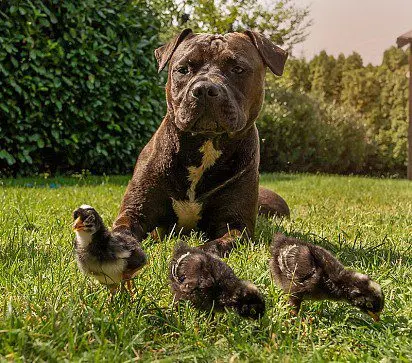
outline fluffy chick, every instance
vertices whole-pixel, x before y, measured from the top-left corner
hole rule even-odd
[[[126,287],[132,295],[131,279],[135,276],[137,272],[146,262],[146,256],[139,244],[133,236],[122,234],[110,233],[104,225],[103,220],[94,208],[88,205],[82,205],[73,212],[73,217],[74,221],[73,226],[76,236],[74,243],[75,254],[78,266],[82,273],[93,277],[109,288],[112,293],[116,292],[121,282],[126,282]]]
[[[170,266],[170,276],[171,288],[177,300],[189,300],[197,309],[206,310],[223,311],[225,307],[233,309],[241,316],[256,319],[264,315],[265,307],[265,303],[263,298],[257,287],[249,281],[241,280],[237,277],[229,266],[219,259],[197,248],[191,248],[186,244],[182,242],[176,246]]]
[[[384,306],[384,297],[380,285],[373,281],[366,275],[347,269],[329,252],[323,248],[295,238],[290,238],[278,232],[274,237],[271,247],[271,258],[269,264],[275,283],[285,292],[290,294],[289,302],[294,308],[294,313],[298,313],[302,301],[307,299],[318,300],[323,299],[347,301],[372,317],[375,321],[379,321],[379,315]]]

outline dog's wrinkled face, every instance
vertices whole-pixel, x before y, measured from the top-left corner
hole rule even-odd
[[[173,119],[178,129],[195,134],[199,133],[215,135],[223,133],[231,135],[241,131],[254,122],[261,108],[263,97],[265,66],[259,53],[248,36],[241,33],[230,33],[225,35],[193,34],[185,39],[177,48],[170,60],[167,93],[168,111],[173,115]]]

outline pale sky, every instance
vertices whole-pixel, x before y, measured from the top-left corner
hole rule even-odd
[[[297,6],[310,5],[311,11],[310,17],[314,20],[310,30],[310,34],[305,42],[296,46],[293,51],[293,55],[298,56],[302,55],[309,59],[315,54],[324,49],[330,54],[337,56],[340,52],[348,55],[355,51],[361,54],[365,65],[370,62],[375,65],[380,64],[382,60],[383,51],[392,45],[396,45],[396,38],[412,29],[412,0],[294,0]]]

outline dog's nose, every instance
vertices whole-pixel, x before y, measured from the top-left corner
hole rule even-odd
[[[220,95],[220,90],[219,86],[213,83],[204,81],[203,82],[199,82],[193,87],[192,92],[193,97],[200,99],[203,98],[212,98],[216,97]]]

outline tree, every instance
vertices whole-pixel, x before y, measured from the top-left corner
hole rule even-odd
[[[337,75],[334,73],[336,66],[336,61],[334,57],[327,54],[326,51],[321,51],[318,55],[313,58],[309,65],[310,71],[311,91],[317,96],[326,100],[332,100],[333,96],[333,88],[336,83],[335,76]]]
[[[408,118],[407,114],[408,92],[408,81],[406,75],[408,71],[408,57],[406,52],[401,49],[392,47],[384,53],[382,65],[378,69],[376,78],[379,80],[381,88],[380,101],[380,117],[375,138],[385,167],[389,166],[394,169],[399,170],[404,170],[407,160],[407,140]]]
[[[408,66],[408,56],[407,52],[402,49],[393,46],[384,52],[382,64],[382,67],[387,67],[390,71],[395,71],[404,66]]]
[[[295,58],[289,58],[286,66],[285,71],[282,77],[272,77],[276,79],[270,81],[272,82],[277,82],[287,88],[305,93],[309,92],[311,88],[310,75],[310,69],[309,65],[304,58],[299,59]]]
[[[342,80],[344,67],[346,60],[346,58],[343,53],[340,53],[337,59],[336,58],[335,68],[333,72],[333,76],[334,84],[332,85],[333,89],[332,88],[331,93],[332,97],[335,101],[340,102],[341,98],[342,88]]]
[[[309,62],[304,59],[290,59],[286,66],[284,76],[279,78],[268,77],[266,95],[271,98],[266,102],[272,104],[280,101],[279,90],[283,88],[291,92],[286,103],[279,102],[283,110],[273,109],[273,116],[268,112],[270,108],[264,107],[264,116],[260,120],[261,134],[267,141],[262,147],[262,165],[267,170],[292,167],[285,160],[294,164],[295,170],[320,170],[328,172],[361,172],[375,174],[387,173],[404,175],[407,156],[407,142],[408,66],[407,52],[393,47],[385,51],[381,66],[364,65],[361,56],[355,52],[346,57],[342,54],[335,58],[322,51]],[[306,151],[310,151],[310,143],[304,143],[308,140],[306,131],[313,135],[317,129],[316,143],[317,157],[326,148],[323,158],[323,164],[315,162],[313,155],[308,155]],[[303,91],[306,100],[300,97],[299,102],[313,101],[319,104],[320,111],[315,115],[308,116],[316,107],[301,113],[303,108],[295,107],[294,102]],[[275,138],[281,136],[279,129],[288,134],[281,139],[282,144]],[[334,141],[322,143],[322,138]],[[263,160],[271,154],[273,160]],[[274,114],[281,111],[282,119]],[[305,129],[298,129],[301,124],[305,125]],[[303,166],[297,160],[304,161]],[[302,150],[301,144],[306,145]]]
[[[372,65],[367,67],[345,72],[344,71],[342,81],[342,91],[341,98],[343,104],[351,107],[358,112],[365,114],[371,113],[375,109],[379,109],[380,87],[379,81],[376,76],[376,70]]]
[[[309,11],[307,7],[302,8],[295,6],[292,0],[277,0],[272,3],[263,4],[253,0],[234,0],[230,1],[224,0],[189,0],[184,2],[177,0],[151,0],[152,6],[156,8],[163,25],[164,35],[166,39],[183,27],[188,27],[198,32],[224,33],[232,31],[242,31],[246,28],[261,32],[278,44],[291,48],[295,44],[299,43],[307,37],[307,30],[311,23],[309,17]]]
[[[360,54],[356,52],[354,52],[346,58],[344,63],[342,71],[344,72],[351,71],[362,68],[363,66],[363,62],[362,58]]]

